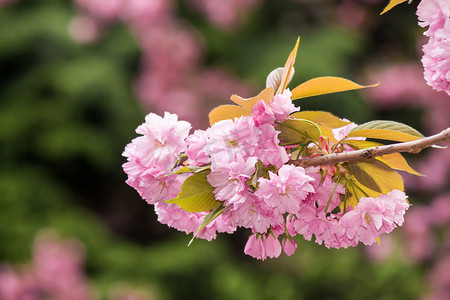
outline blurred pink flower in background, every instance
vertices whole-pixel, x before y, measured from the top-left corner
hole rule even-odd
[[[337,17],[340,23],[347,27],[355,29],[359,27],[364,21],[366,17],[366,13],[363,6],[361,4],[354,1],[343,1],[338,7],[336,13],[337,13]]]
[[[413,197],[410,201],[413,205],[405,218],[402,243],[398,246],[406,255],[407,260],[416,264],[427,264],[429,283],[429,293],[425,300],[447,300],[450,293],[449,266],[450,226],[450,193],[447,189],[450,175],[450,151],[439,149],[434,149],[423,154],[419,161],[411,164],[416,170],[425,175],[424,177],[414,176],[406,173],[402,174],[408,190],[422,192],[426,192],[427,200],[427,205],[416,205]],[[445,93],[434,91],[424,81],[422,69],[418,63],[391,65],[370,74],[371,80],[381,83],[378,87],[368,90],[367,98],[374,107],[386,111],[408,108],[422,109],[423,113],[421,121],[425,135],[435,134],[450,126],[449,112],[450,108],[449,96]],[[368,249],[368,257],[378,261],[372,250]],[[440,146],[450,146],[450,143],[444,143]],[[435,27],[434,23],[430,25],[430,29]],[[437,261],[433,261],[435,257],[440,257]]]
[[[448,253],[435,264],[435,268],[429,273],[428,277],[428,281],[430,289],[430,295],[425,298],[427,300],[446,300],[450,294],[450,256],[448,251],[446,252]]]
[[[366,247],[364,248],[367,256],[372,260],[374,261],[381,262],[386,261],[392,254],[396,247],[396,245],[394,239],[392,235],[384,235],[380,237],[380,244],[378,245],[377,243]]]
[[[422,121],[425,135],[430,135],[435,134],[450,126],[450,120],[448,116],[450,109],[450,102],[447,94],[434,91],[426,85],[419,64],[401,64],[390,66],[374,72],[369,75],[369,80],[381,82],[378,87],[368,90],[368,95],[367,99],[376,107],[382,110],[388,110],[399,109],[403,107],[416,107],[424,110]],[[427,177],[419,177],[404,173],[405,183],[409,189],[418,190],[434,190],[444,187],[448,181],[450,168],[450,152],[436,149],[428,152],[419,161],[412,166]],[[443,143],[442,146],[449,145],[450,143]]]
[[[115,0],[106,2],[99,0],[74,0],[83,15],[75,18],[69,29],[70,33],[74,40],[80,43],[92,42],[98,37],[99,29],[113,22],[122,22],[131,29],[142,52],[140,67],[140,74],[135,83],[135,91],[145,110],[161,114],[165,111],[170,111],[193,124],[194,128],[207,127],[207,113],[220,102],[224,102],[234,93],[250,95],[250,88],[228,74],[220,70],[206,67],[202,59],[204,55],[202,36],[192,27],[179,18],[175,9],[176,5],[172,0]],[[195,0],[190,0],[191,8],[203,14],[216,26],[223,28],[229,28],[239,23],[240,18],[256,7],[260,0],[209,1]]]
[[[18,2],[18,0],[0,0],[0,6],[3,5],[5,5],[11,3]]]
[[[205,15],[206,18],[213,24],[218,27],[223,28],[231,28],[235,27],[241,23],[243,18],[244,14],[249,11],[256,8],[261,2],[261,0],[229,0],[225,1],[221,0],[188,0],[193,10],[197,11]]]
[[[78,300],[87,300],[94,299],[83,270],[84,256],[82,247],[77,241],[68,239],[66,240],[61,239],[51,234],[47,233],[39,236],[35,241],[33,252],[33,263],[28,267],[20,270],[16,270],[11,266],[6,265],[0,266],[0,299],[5,300],[20,300],[24,299],[28,300],[51,299]]]
[[[91,17],[87,16],[80,15],[75,17],[74,17],[70,23],[69,28],[69,33],[72,38],[77,42],[81,44],[86,44],[94,42],[99,38],[100,34],[100,30],[99,25],[97,21]]]

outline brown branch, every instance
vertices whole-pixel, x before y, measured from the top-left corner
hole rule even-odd
[[[289,162],[302,167],[325,165],[334,165],[340,162],[352,161],[355,160],[372,158],[389,154],[403,152],[418,153],[423,149],[446,141],[450,141],[450,127],[437,134],[414,141],[392,144],[374,147],[341,153],[332,154],[310,158],[305,158],[291,161]]]

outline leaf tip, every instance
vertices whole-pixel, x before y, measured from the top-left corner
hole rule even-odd
[[[196,237],[196,235],[194,235],[189,242],[187,246],[188,247],[191,245]]]

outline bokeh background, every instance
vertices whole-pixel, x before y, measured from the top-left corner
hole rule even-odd
[[[301,40],[292,87],[310,78],[327,75],[346,77],[362,84],[381,83],[379,87],[361,92],[349,92],[300,100],[296,103],[304,110],[325,110],[358,123],[380,118],[404,122],[430,136],[449,126],[450,100],[448,94],[435,92],[424,82],[420,60],[424,29],[418,26],[415,12],[418,1],[400,6],[383,16],[378,16],[387,1],[376,0],[67,0],[0,0],[0,300],[73,300],[107,299],[118,300],[193,299],[450,299],[450,197],[449,184],[450,152],[442,149],[425,150],[421,155],[407,156],[412,166],[427,177],[404,176],[412,207],[407,213],[404,227],[381,239],[381,246],[361,247],[333,251],[300,239],[296,254],[262,262],[244,255],[243,250],[248,232],[242,230],[232,236],[222,234],[213,242],[197,240],[187,248],[190,237],[159,224],[153,211],[126,182],[121,166],[125,161],[121,154],[126,144],[136,136],[134,130],[144,119],[145,113],[169,111],[192,123],[194,128],[207,128],[207,111],[215,106],[226,103],[233,92],[248,98],[263,88],[267,74],[284,63],[298,36]]]

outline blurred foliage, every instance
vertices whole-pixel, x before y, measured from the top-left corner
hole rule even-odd
[[[67,28],[76,11],[70,1],[23,1],[0,9],[0,262],[23,263],[29,260],[33,236],[43,228],[54,228],[64,236],[72,236],[81,240],[87,251],[86,271],[100,293],[105,293],[114,282],[127,281],[153,291],[158,299],[413,299],[424,292],[423,270],[407,263],[400,253],[383,264],[368,261],[361,248],[345,250],[329,250],[305,241],[299,241],[299,248],[294,256],[259,262],[243,255],[245,235],[221,236],[214,242],[197,241],[187,249],[188,237],[156,222],[152,209],[124,182],[126,178],[121,169],[123,148],[135,135],[134,130],[143,120],[143,113],[131,87],[138,71],[139,49],[127,28],[117,25],[109,26],[99,41],[89,45],[79,45],[70,38]],[[383,17],[377,16],[383,4],[369,11],[373,22],[384,24],[361,31],[345,28],[329,17],[335,4],[326,1],[302,3],[284,0],[266,2],[249,15],[243,27],[236,31],[219,30],[191,12],[178,0],[180,16],[191,22],[204,37],[207,64],[224,67],[260,88],[271,70],[283,64],[298,35],[302,38],[293,85],[316,76],[333,75],[359,80],[361,61],[375,61],[415,55],[414,46],[417,35],[415,15],[412,8],[405,7]],[[304,109],[326,110],[360,123],[374,118],[375,114],[356,91],[307,100],[297,103]]]

